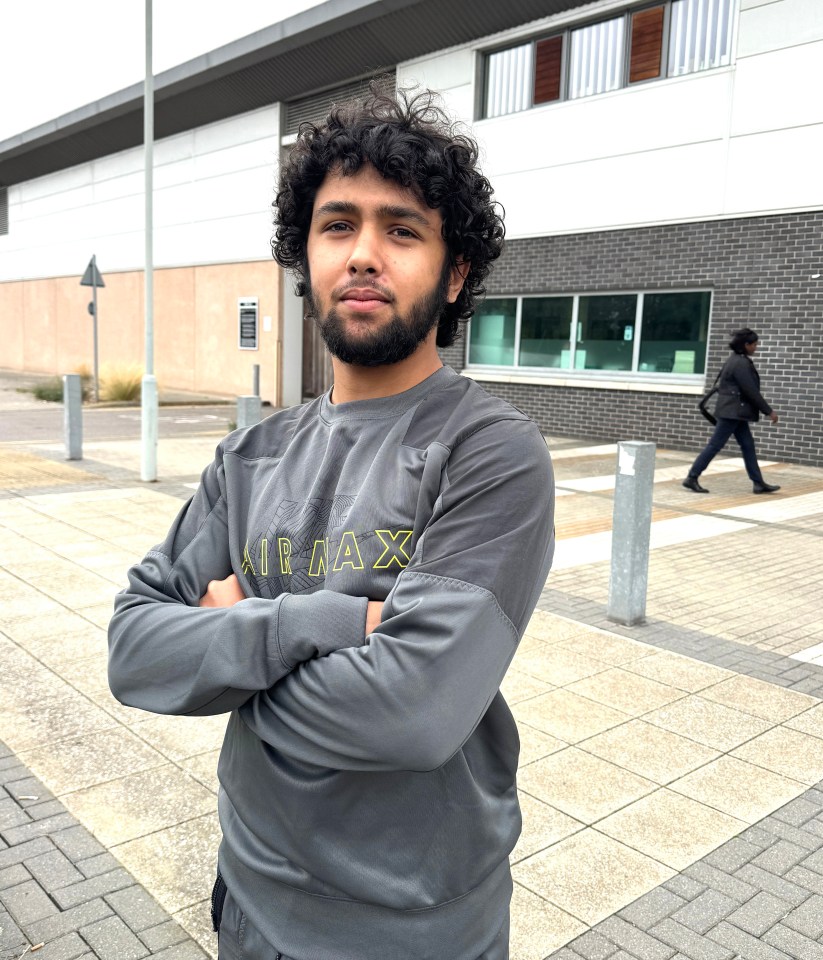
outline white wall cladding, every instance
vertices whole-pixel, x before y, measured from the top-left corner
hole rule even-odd
[[[157,142],[155,146],[154,256],[157,267],[263,259],[270,255],[271,205],[275,192],[279,134],[279,107],[271,106]],[[0,281],[80,274],[94,252],[102,272],[142,269],[144,240],[143,153],[142,146],[9,188],[10,235],[0,238]]]
[[[820,123],[823,100],[823,38],[800,45],[737,60],[734,110],[731,120],[732,137],[754,133],[805,126]]]
[[[437,91],[450,115],[466,122],[470,121],[474,113],[474,91],[476,54],[473,49],[462,48],[422,59],[408,62],[398,66],[396,75],[398,88],[427,88]]]
[[[820,40],[823,35],[823,4],[818,0],[769,0],[768,4],[759,0],[740,0],[741,14],[743,25],[738,42],[737,53],[738,59],[749,56]]]
[[[474,132],[483,150],[484,168],[506,210],[507,236],[515,238],[667,222],[823,208],[823,178],[816,172],[823,149],[823,102],[820,79],[823,60],[823,0],[741,0],[732,27],[738,38],[730,66],[637,85],[605,94],[560,102],[474,123]],[[415,81],[442,91],[446,105],[464,104],[459,115],[468,120],[475,100],[475,51],[462,48],[401,66],[397,80]],[[607,0],[598,7],[589,4],[586,16],[609,15],[616,5]],[[510,33],[513,45],[524,38],[523,30]],[[494,36],[493,46],[506,45],[507,35]],[[569,25],[553,19],[551,29]]]
[[[823,100],[819,75],[823,56],[823,0],[739,0],[733,23],[733,54],[729,66],[552,104],[474,123],[485,169],[507,211],[508,237],[516,238],[668,222],[823,209],[823,181],[818,168],[823,149]],[[155,258],[157,267],[268,258],[279,129],[278,107],[272,106],[160,141],[155,147]],[[142,147],[9,188],[9,235],[0,237],[0,280],[80,274],[94,252],[103,271],[140,269],[143,261]],[[484,44],[447,50],[397,66],[397,86],[421,85],[440,91],[451,115],[470,123],[477,99],[477,66]],[[575,14],[589,22],[624,10],[623,2],[604,0],[579,7]],[[516,44],[541,31],[541,23],[487,39],[490,48]],[[574,14],[544,21],[553,30],[575,25]]]

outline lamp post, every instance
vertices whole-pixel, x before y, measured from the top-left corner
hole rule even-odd
[[[152,55],[152,0],[145,0],[145,74],[144,99],[145,217],[145,371],[142,381],[141,404],[141,434],[142,438],[141,477],[142,481],[155,481],[157,476],[158,402],[157,383],[154,372],[153,285],[153,127],[154,101]]]

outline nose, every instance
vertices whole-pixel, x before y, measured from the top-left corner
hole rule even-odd
[[[350,276],[364,275],[369,276],[379,275],[382,271],[382,262],[378,237],[376,231],[364,225],[357,233],[348,258],[347,267]]]

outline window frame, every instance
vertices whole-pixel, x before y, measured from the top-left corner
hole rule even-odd
[[[655,294],[687,294],[691,293],[710,294],[706,331],[706,368],[708,364],[708,347],[710,340],[715,288],[695,286],[680,288],[656,288],[601,290],[558,291],[522,294],[507,292],[487,295],[483,302],[504,299],[516,299],[515,330],[512,365],[500,365],[472,363],[470,359],[472,328],[472,318],[467,322],[464,372],[479,379],[485,374],[495,377],[503,376],[513,380],[524,379],[550,383],[554,381],[609,381],[614,383],[683,385],[692,387],[705,383],[706,371],[691,374],[638,370],[642,338],[645,296]],[[600,369],[579,369],[574,366],[578,340],[580,299],[584,297],[600,297],[605,296],[636,296],[631,369],[624,371]],[[573,300],[569,332],[570,350],[570,367],[566,368],[520,365],[522,317],[523,301],[527,299],[569,298]]]
[[[733,60],[736,25],[737,0],[729,0],[729,63],[669,76],[669,52],[672,17],[672,4],[677,0],[647,0],[642,3],[587,18],[524,37],[516,41],[501,42],[478,51],[476,114],[476,121],[492,120],[559,103],[570,103],[605,94],[667,80],[674,80],[697,75],[711,70],[728,69]],[[621,83],[615,90],[569,98],[569,86],[571,34],[576,30],[620,18],[624,19]],[[529,81],[529,105],[511,113],[488,114],[489,90],[488,60],[492,55],[531,45],[531,69]],[[656,77],[630,81],[632,28],[634,15],[660,6],[664,7],[660,74]],[[561,59],[560,95],[557,99],[534,103],[535,74],[537,65],[537,43],[558,37],[562,38]]]

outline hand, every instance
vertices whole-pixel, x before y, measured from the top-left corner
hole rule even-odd
[[[229,607],[244,599],[245,595],[240,587],[237,577],[233,574],[223,580],[213,580],[209,582],[206,592],[200,599],[199,607]]]
[[[770,421],[775,424],[778,423],[779,418],[776,412],[773,411],[769,416]]]
[[[367,636],[375,631],[382,621],[382,615],[383,603],[378,601],[373,601],[369,600],[368,605],[365,629],[365,635]]]

